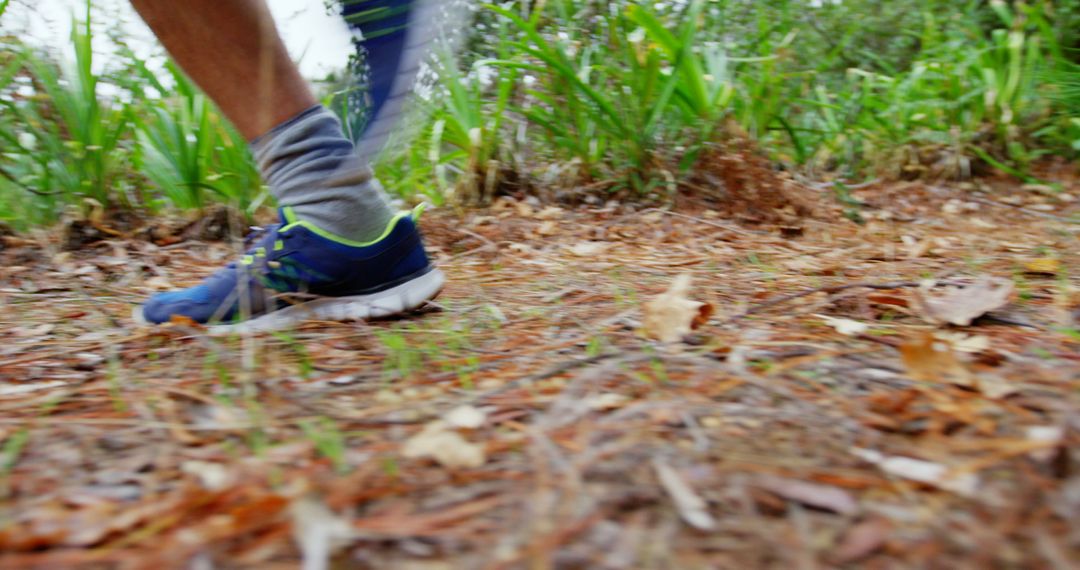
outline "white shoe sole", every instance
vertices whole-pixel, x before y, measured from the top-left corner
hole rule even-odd
[[[269,313],[240,323],[207,326],[207,333],[216,336],[280,331],[292,328],[306,321],[349,321],[388,317],[413,311],[439,294],[445,283],[445,276],[439,269],[434,269],[426,274],[386,290],[371,294],[345,297],[328,297],[317,299]],[[133,319],[138,323],[147,325],[141,306],[134,309]]]

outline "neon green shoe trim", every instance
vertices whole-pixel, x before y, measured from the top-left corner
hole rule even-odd
[[[274,251],[279,251],[283,250],[285,246],[284,241],[280,240],[276,240],[274,244]]]
[[[387,238],[394,229],[399,221],[412,216],[412,212],[400,212],[393,217],[382,234],[377,238],[369,242],[360,242],[346,239],[326,231],[309,222],[297,219],[291,208],[287,207],[283,209],[286,220],[288,224],[281,228],[280,232],[286,232],[295,227],[301,227],[305,228],[319,236],[334,242],[353,247],[369,247]]]
[[[422,202],[413,208],[412,213],[412,220],[415,222],[419,221],[420,218],[426,209],[428,204],[426,202]]]

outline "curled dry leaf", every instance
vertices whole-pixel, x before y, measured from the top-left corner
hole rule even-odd
[[[552,220],[546,220],[537,228],[536,232],[540,237],[553,236],[559,232],[559,228],[558,223]]]
[[[959,326],[968,326],[978,317],[1008,304],[1013,290],[1012,280],[986,275],[982,275],[969,285],[962,287],[948,287],[941,291],[936,291],[931,284],[926,284],[913,291],[912,304],[921,317],[930,323],[938,325],[951,324]]]
[[[431,458],[443,466],[453,468],[474,468],[483,465],[486,460],[485,450],[482,445],[470,443],[458,432],[452,430],[450,425],[444,421],[436,421],[429,424],[405,443],[403,450],[403,456],[410,458]]]
[[[825,323],[834,329],[839,333],[846,336],[855,336],[866,333],[870,328],[867,324],[844,318],[838,318],[825,315],[814,315],[825,321]]]
[[[219,463],[209,462],[194,460],[189,460],[181,464],[181,471],[197,477],[201,485],[205,488],[212,491],[217,491],[225,489],[233,483],[234,477],[229,471],[227,467]]]
[[[444,416],[445,422],[451,426],[458,428],[469,429],[475,429],[481,427],[486,420],[486,414],[481,410],[473,406],[465,405],[453,409]]]
[[[712,304],[690,300],[688,296],[692,277],[688,274],[680,274],[673,282],[668,290],[645,304],[642,331],[645,336],[669,343],[676,342],[708,321],[713,312]]]
[[[609,392],[588,397],[585,401],[586,406],[590,409],[596,411],[603,411],[615,409],[622,407],[628,403],[631,399],[621,394]]]
[[[1063,427],[1059,426],[1028,426],[1025,431],[1026,438],[1031,442],[1047,445],[1044,447],[1035,449],[1029,453],[1029,456],[1038,461],[1047,462],[1051,460],[1056,454],[1056,448],[1064,444],[1065,436],[1065,431]]]
[[[549,206],[535,213],[533,217],[540,220],[553,220],[562,218],[565,214],[565,211],[561,208],[557,206]]]
[[[942,331],[938,331],[933,335],[936,339],[947,342],[956,352],[967,353],[978,353],[986,351],[990,348],[990,338],[984,335],[968,335],[960,332]]]
[[[164,291],[176,288],[168,279],[163,276],[158,275],[148,279],[144,282],[144,286],[152,290],[159,291]]]
[[[986,397],[992,399],[1001,399],[1017,393],[1020,389],[1018,385],[997,374],[989,373],[982,373],[977,375],[977,389]]]

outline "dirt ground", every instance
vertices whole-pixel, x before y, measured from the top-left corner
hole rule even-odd
[[[286,334],[220,339],[186,323],[142,329],[129,320],[133,304],[155,290],[194,283],[235,254],[230,244],[187,240],[166,246],[119,234],[62,252],[63,236],[4,238],[0,283],[0,568],[297,568],[384,568],[426,570],[457,568],[1073,568],[1080,564],[1080,327],[1077,323],[1080,187],[1066,183],[1063,193],[1005,182],[963,187],[912,182],[849,188],[819,185],[807,190],[817,212],[786,210],[741,220],[721,196],[680,199],[675,210],[610,205],[572,210],[504,198],[487,211],[427,213],[422,221],[431,251],[451,280],[437,303],[411,318],[375,323],[314,323]],[[689,297],[714,309],[706,322],[674,343],[657,343],[643,326],[643,306],[682,273],[693,276]],[[1010,285],[1006,298],[961,327],[927,307],[928,298],[949,305],[980,304],[982,275]]]

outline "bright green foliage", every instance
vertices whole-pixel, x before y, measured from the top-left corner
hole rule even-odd
[[[510,44],[519,57],[492,62],[504,67],[525,70],[538,76],[538,88],[529,90],[521,112],[532,123],[539,126],[550,145],[577,166],[575,181],[611,180],[612,186],[648,190],[660,182],[673,180],[668,151],[661,143],[673,139],[685,142],[684,156],[693,157],[702,143],[710,139],[733,93],[723,52],[718,46],[702,44],[698,39],[705,1],[692,1],[680,24],[671,29],[646,7],[629,3],[624,9],[595,12],[589,3],[555,2],[556,22],[594,21],[595,27],[567,26],[554,35],[544,33],[541,27],[549,22],[544,11],[535,9],[527,19],[505,8],[489,5],[489,9],[514,24],[524,37]]]
[[[1024,176],[1034,160],[1047,153],[1072,154],[1080,147],[1080,120],[1066,102],[1078,100],[1076,69],[1065,46],[1077,41],[1080,3],[951,1],[909,0],[884,4],[865,0],[811,7],[803,0],[684,2],[681,7],[628,1],[554,0],[536,3],[511,2],[488,7],[478,15],[487,31],[461,59],[472,72],[460,74],[446,59],[441,77],[447,96],[438,99],[419,147],[429,150],[396,155],[389,161],[423,187],[422,168],[439,188],[447,187],[446,172],[454,172],[483,198],[503,182],[539,188],[592,186],[648,192],[660,187],[672,188],[695,166],[700,150],[733,134],[749,138],[781,164],[850,176],[965,178],[997,168]],[[485,86],[478,69],[496,70],[496,80]]]
[[[961,178],[972,175],[973,163],[980,159],[1009,164],[1022,171],[1039,152],[1038,140],[1051,115],[1050,102],[1041,89],[1040,75],[1052,58],[1047,46],[1056,42],[1045,21],[1045,6],[1023,7],[1017,13],[1004,6],[996,6],[1002,21],[987,34],[972,13],[959,24],[942,25],[928,12],[919,43],[922,48],[914,55],[909,68],[887,73],[858,68],[848,69],[844,81],[830,90],[820,84],[813,87],[812,107],[800,117],[792,117],[808,135],[801,140],[800,148],[817,147],[811,156],[820,167],[843,163],[851,172],[866,166],[893,175],[927,175]],[[971,4],[968,12],[974,12],[979,6]]]
[[[1080,0],[895,0],[851,0],[814,6],[807,0],[694,0],[656,3],[625,0],[546,0],[482,6],[462,52],[438,54],[432,64],[440,79],[409,127],[400,129],[376,169],[387,188],[400,195],[459,204],[482,204],[501,191],[559,192],[588,187],[645,196],[672,192],[698,165],[701,152],[737,137],[749,140],[778,165],[841,179],[875,176],[959,179],[999,169],[1027,179],[1036,160],[1051,153],[1075,160],[1080,151]],[[0,217],[19,226],[52,221],[66,208],[189,209],[223,201],[252,211],[269,201],[243,139],[182,73],[169,63],[160,74],[121,46],[123,68],[95,76],[89,11],[73,32],[74,62],[62,66],[13,37],[0,38]],[[364,124],[355,110],[363,91],[352,74],[333,79],[328,104],[347,109],[346,123],[353,134]],[[0,0],[0,16],[9,2]]]
[[[172,86],[167,89],[141,61],[136,65],[144,82],[161,93],[168,93],[170,97],[143,101],[137,137],[143,160],[142,170],[161,193],[166,205],[183,208],[203,208],[210,199],[245,207],[252,211],[264,202],[267,197],[249,153],[246,141],[220,114],[209,99],[171,62],[166,64]]]

